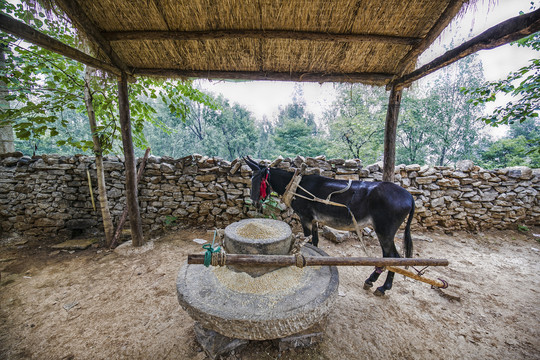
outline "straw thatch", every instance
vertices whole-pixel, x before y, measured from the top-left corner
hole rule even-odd
[[[95,55],[129,73],[163,76],[225,78],[236,79],[267,79],[309,81],[345,81],[384,85],[392,79],[414,69],[418,55],[430,45],[468,1],[458,0],[237,0],[47,0],[61,9],[99,50]]]

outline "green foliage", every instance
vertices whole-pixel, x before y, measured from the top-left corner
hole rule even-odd
[[[267,218],[277,219],[277,215],[280,214],[281,210],[280,205],[280,201],[277,193],[272,192],[264,202],[261,202],[261,206],[262,208],[260,213],[262,217]],[[252,202],[250,198],[245,201],[247,207],[253,207]]]
[[[10,108],[2,110],[0,114],[0,125],[12,125],[17,139],[16,145],[21,145],[20,150],[28,150],[35,152],[39,145],[41,152],[69,152],[71,147],[83,152],[88,152],[93,147],[87,121],[81,123],[81,117],[87,119],[84,91],[85,86],[89,87],[98,124],[96,131],[104,153],[122,153],[118,103],[118,84],[116,79],[100,74],[93,76],[87,85],[84,76],[84,65],[34,45],[29,45],[6,34],[2,34],[2,46],[7,57],[6,67],[0,71],[0,80],[6,84],[9,94],[6,98],[10,103]],[[172,131],[156,115],[155,105],[162,102],[179,121],[185,121],[189,113],[189,103],[198,102],[210,108],[217,108],[211,98],[193,87],[191,82],[154,80],[147,78],[139,78],[137,82],[129,84],[130,110],[133,140],[136,147],[145,148],[149,145],[143,133],[146,124],[151,124],[163,131]],[[2,0],[0,4],[4,12],[65,43],[74,47],[81,45],[74,30],[62,19],[47,17],[36,8],[25,9],[21,4],[14,5]]]
[[[474,106],[470,103],[470,95],[460,93],[459,89],[464,84],[471,86],[480,83],[484,80],[482,66],[473,55],[456,62],[452,65],[440,70],[437,78],[427,90],[427,105],[425,109],[427,118],[436,125],[432,128],[432,140],[429,145],[430,150],[433,155],[431,162],[441,166],[461,160],[473,157],[473,145],[479,141],[482,124],[474,120],[480,115],[482,107]]]
[[[485,168],[491,168],[515,166],[527,166],[532,168],[536,168],[540,167],[540,153],[530,150],[533,146],[529,140],[536,137],[540,137],[540,129],[537,118],[530,118],[523,122],[519,122],[509,125],[509,130],[507,134],[504,138],[494,141],[489,141],[483,145],[483,149],[479,153],[478,164]]]
[[[530,230],[527,226],[523,225],[518,225],[518,227],[517,227],[520,232],[524,232],[525,233],[529,231]]]
[[[355,84],[343,84],[338,87],[339,96],[334,105],[334,112],[327,113],[327,121],[329,133],[330,146],[328,152],[329,156],[361,159],[366,163],[376,162],[382,158],[386,109],[385,105],[388,101],[387,95],[383,88],[378,88]]]
[[[275,134],[273,138],[276,147],[283,156],[294,156],[298,155],[307,156],[317,156],[325,153],[325,145],[324,140],[312,135],[312,128],[301,119],[288,119],[281,126],[275,129]]]
[[[429,155],[430,144],[435,140],[433,136],[437,123],[431,120],[425,110],[430,105],[430,99],[415,97],[413,90],[409,90],[403,93],[396,143],[396,163],[415,164],[424,165]]]
[[[493,102],[501,95],[509,95],[513,98],[506,105],[497,107],[490,115],[478,117],[478,119],[494,127],[502,125],[510,125],[516,122],[523,122],[530,118],[535,118],[539,116],[540,110],[540,59],[532,59],[529,64],[515,72],[510,73],[507,78],[496,82],[486,83],[480,86],[472,87],[464,87],[460,90],[465,94],[470,94],[473,98],[468,101],[475,105],[481,105],[486,103]],[[514,44],[540,51],[540,33],[536,33],[518,41]],[[540,153],[540,137],[537,136],[529,140],[531,147],[529,152],[534,151]]]
[[[273,143],[281,155],[286,156],[294,156],[298,155],[307,156],[317,156],[326,153],[326,141],[319,135],[317,126],[314,120],[314,115],[306,111],[306,104],[301,89],[297,86],[292,99],[292,103],[280,108],[275,128],[273,132],[272,141],[267,144]]]
[[[178,218],[174,216],[170,215],[167,215],[164,221],[165,227],[170,227],[174,225],[175,225],[176,221]]]
[[[186,103],[188,108],[185,121],[178,118],[179,113],[173,111],[168,107],[157,104],[155,106],[159,120],[168,130],[165,134],[154,128],[148,128],[145,132],[148,138],[154,154],[178,157],[189,155],[195,153],[200,153],[210,156],[217,156],[231,160],[237,157],[255,152],[258,133],[253,116],[248,110],[237,104],[231,105],[223,97],[213,98],[206,95],[205,101],[188,100]]]

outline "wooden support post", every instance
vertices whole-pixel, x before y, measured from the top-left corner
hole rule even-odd
[[[133,246],[141,246],[143,242],[142,224],[139,210],[136,175],[136,160],[133,147],[128,94],[127,74],[122,72],[118,85],[119,110],[122,140],[125,159],[126,193],[126,202],[128,209],[131,230],[132,242]]]
[[[115,248],[121,233],[128,214],[128,209],[126,206],[121,216],[118,221],[117,227],[111,242],[110,248]],[[137,173],[137,185],[138,185],[142,177],[146,163],[151,149],[147,148],[144,155]]]
[[[402,94],[402,90],[395,87],[392,87],[390,94],[387,112],[385,129],[384,148],[383,171],[383,181],[394,182],[395,164],[395,158],[396,140],[397,128],[400,105]]]

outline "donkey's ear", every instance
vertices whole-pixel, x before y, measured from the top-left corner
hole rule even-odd
[[[244,160],[248,166],[253,170],[251,171],[256,171],[260,170],[260,168],[258,164],[252,159],[248,156],[244,158]]]

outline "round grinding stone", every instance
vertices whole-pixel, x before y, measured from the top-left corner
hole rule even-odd
[[[286,222],[270,219],[253,218],[255,219],[245,219],[231,224],[225,228],[223,245],[226,252],[232,254],[259,254],[286,255],[290,253],[294,240],[290,226]],[[252,276],[260,276],[274,270],[279,269],[279,267],[254,267],[239,265],[226,265],[229,269],[248,273]]]
[[[281,268],[258,277],[253,277],[246,273],[232,271],[226,267],[206,267],[202,265],[190,265],[186,264],[180,269],[177,280],[177,293],[180,304],[194,320],[200,322],[203,327],[217,332],[227,337],[252,340],[263,340],[281,338],[306,330],[322,321],[328,314],[336,298],[339,281],[337,267],[310,267],[298,268],[294,266]],[[329,256],[321,250],[306,244],[302,249],[302,253],[307,256]]]
[[[255,219],[245,219],[231,224],[225,228],[224,239],[224,247],[227,253],[236,254],[265,254],[284,255],[289,254],[293,243],[292,230],[286,222],[270,219],[253,218]]]

